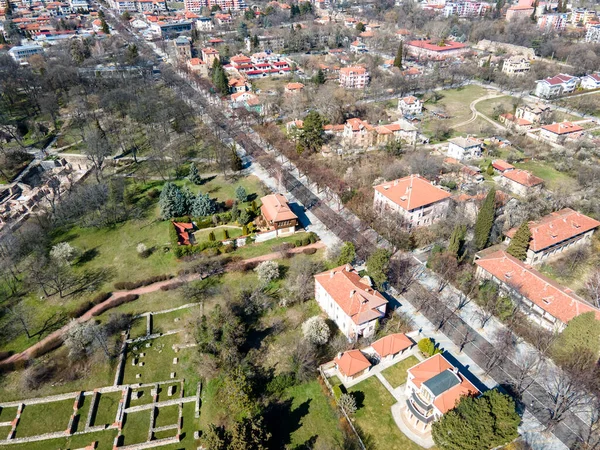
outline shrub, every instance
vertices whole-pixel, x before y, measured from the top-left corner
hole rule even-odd
[[[242,186],[241,185],[237,187],[235,191],[236,198],[241,202],[246,202],[248,195],[246,189]]]
[[[70,318],[74,319],[80,317],[89,310],[94,307],[94,304],[90,301],[88,301],[81,304],[68,314]]]
[[[419,339],[418,346],[419,350],[426,356],[428,357],[433,355],[436,349],[434,340],[430,338],[424,338],[420,340]]]
[[[9,351],[0,351],[0,361],[6,359],[11,356],[12,356],[13,352]]]
[[[151,189],[146,192],[146,196],[151,199],[155,199],[159,197],[160,193],[160,192],[158,189],[154,188],[152,189]]]
[[[227,209],[231,209],[232,208],[234,204],[234,200],[232,199],[227,199],[225,202],[225,206]]]
[[[341,387],[339,385],[335,385],[332,387],[334,398],[337,400],[335,401],[339,401],[339,400],[343,394],[342,393]]]
[[[346,414],[350,416],[355,413],[357,409],[356,400],[353,394],[345,393],[340,396],[339,401],[339,406]]]
[[[310,244],[311,243],[309,238],[308,237],[304,237],[306,238],[303,238],[301,244],[302,242],[302,246],[306,246]]]
[[[151,252],[144,243],[139,243],[136,248],[138,255],[143,258],[146,258],[150,256]]]
[[[242,236],[247,236],[248,234],[248,228],[247,224],[244,224],[242,228]]]
[[[317,249],[315,248],[306,248],[302,250],[302,253],[308,255],[312,255],[316,253],[317,251]]]
[[[136,294],[130,294],[123,296],[119,297],[109,304],[104,305],[93,313],[92,316],[97,316],[101,314],[107,310],[135,300],[140,297]]]
[[[173,278],[173,275],[168,274],[166,275],[159,275],[142,280],[131,282],[127,281],[123,282],[118,282],[114,283],[115,289],[122,290],[129,290],[136,289],[140,287],[149,285],[157,282],[169,280],[169,279]]]
[[[245,244],[247,245],[251,245],[254,241],[254,239],[252,237],[248,236],[247,238],[246,236]]]
[[[101,292],[92,298],[91,302],[94,306],[95,305],[99,304],[107,300],[111,297],[112,293],[110,292]]]
[[[235,249],[234,245],[230,244],[223,247],[222,251],[225,253],[230,253],[234,251],[235,251]]]
[[[302,245],[302,240],[298,239],[297,238],[294,242],[294,246],[297,247],[301,247]]]
[[[177,289],[183,285],[187,283],[180,281],[179,282],[175,282],[165,285],[161,286],[160,290],[163,291],[168,291]]]
[[[286,389],[295,385],[295,378],[292,374],[286,373],[275,376],[272,380],[270,380],[267,385],[266,388],[267,393],[274,395],[281,395]]]
[[[308,236],[310,243],[316,243],[319,239],[317,234],[313,232],[310,232]]]
[[[261,283],[265,285],[278,278],[280,274],[279,269],[279,265],[274,261],[264,261],[259,264],[255,270],[257,272],[258,278]]]
[[[224,229],[223,232],[224,240],[229,239],[229,231],[226,229]]]
[[[211,231],[208,236],[208,240],[211,242],[212,242],[216,241],[216,237],[215,236],[214,231]]]
[[[312,344],[318,345],[322,345],[326,343],[329,339],[330,335],[330,330],[325,319],[320,316],[313,316],[306,320],[302,325],[302,331],[305,339],[309,341]]]

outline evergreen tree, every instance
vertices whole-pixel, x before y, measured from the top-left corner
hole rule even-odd
[[[535,0],[533,4],[533,10],[530,16],[530,19],[534,22],[536,22],[536,14],[539,3],[539,1],[537,0]]]
[[[351,264],[354,260],[356,256],[356,252],[354,244],[351,242],[345,242],[342,247],[337,262],[339,266],[347,264]]]
[[[432,424],[432,436],[437,446],[443,450],[479,450],[483,448],[493,448],[505,445],[518,437],[517,428],[522,421],[516,411],[514,400],[494,389],[486,392],[478,398],[463,396],[457,406],[443,415],[439,420]]]
[[[321,69],[319,69],[313,78],[313,80],[315,84],[320,85],[324,84],[326,81],[326,79],[324,73]]]
[[[246,202],[248,195],[246,189],[242,186],[241,185],[237,187],[235,191],[236,198],[241,202]]]
[[[104,34],[110,34],[110,30],[108,25],[105,19],[103,18],[101,18],[101,29]]]
[[[403,69],[403,41],[401,41],[395,58],[393,64],[394,67],[396,67],[401,70]]]
[[[216,237],[214,231],[210,231],[209,236],[208,234],[208,239],[211,243],[212,242],[216,241]]]
[[[553,359],[560,363],[569,359],[575,354],[588,356],[591,363],[597,361],[600,351],[600,321],[597,320],[593,311],[579,315],[568,322],[566,327],[560,334],[553,345],[552,351]]]
[[[260,42],[258,36],[255,34],[254,34],[251,39],[251,45],[252,49],[256,49],[259,48]]]
[[[527,221],[524,221],[515,233],[507,249],[507,253],[522,261],[526,259],[527,251],[529,247],[529,243],[531,238],[531,232]]]
[[[453,256],[458,257],[466,235],[466,225],[456,225],[451,235],[448,246],[447,251],[453,255]]]
[[[164,219],[170,219],[174,217],[179,217],[187,214],[188,202],[187,196],[174,184],[170,182],[166,182],[162,190],[159,199],[159,205],[161,213],[161,217]]]
[[[247,24],[243,21],[241,21],[238,26],[237,29],[238,34],[242,41],[247,37],[248,37],[248,28]]]
[[[391,254],[388,250],[382,249],[376,249],[367,260],[367,272],[378,288],[381,288],[387,279],[387,276]]]
[[[188,178],[192,183],[198,185],[202,184],[202,178],[200,173],[196,165],[193,162],[190,164]]]
[[[359,21],[356,25],[356,30],[360,33],[365,31],[365,27],[364,23],[360,22]]]
[[[226,72],[223,67],[219,58],[215,58],[213,62],[212,73],[212,80],[214,85],[217,90],[221,95],[225,95],[229,93],[229,80]]]
[[[475,226],[475,245],[477,250],[481,250],[487,245],[495,217],[496,203],[495,197],[496,191],[493,187],[488,193],[484,201],[478,214]]]
[[[137,45],[133,44],[130,44],[127,49],[126,59],[129,64],[134,64],[138,58],[139,57],[139,53]]]
[[[271,436],[266,430],[266,427],[260,415],[249,418],[245,418],[235,423],[232,428],[231,433],[231,439],[228,448],[232,450],[266,450],[269,448],[267,444]]]
[[[217,207],[215,201],[210,198],[208,194],[200,194],[192,201],[191,208],[191,212],[193,216],[203,217],[208,216],[213,214],[217,211]]]
[[[494,174],[494,169],[492,164],[491,161],[486,170],[486,171],[489,176],[493,176]]]
[[[308,113],[303,122],[303,128],[299,142],[303,149],[314,151],[320,150],[324,142],[323,135],[323,128],[324,122],[322,117],[318,112],[313,110]]]
[[[243,168],[243,164],[242,160],[233,147],[232,150],[231,171],[237,172],[241,171]]]

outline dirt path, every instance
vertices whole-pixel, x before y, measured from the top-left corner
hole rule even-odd
[[[25,361],[40,356],[63,344],[61,337],[72,327],[76,324],[85,322],[94,317],[94,313],[100,312],[104,312],[112,308],[119,299],[129,294],[142,295],[158,291],[164,286],[183,282],[185,283],[201,279],[202,274],[193,274],[173,278],[169,280],[157,282],[149,285],[130,290],[120,291],[115,291],[108,299],[92,308],[78,318],[70,321],[68,324],[48,335],[35,344],[23,351],[10,356],[0,362],[0,368],[6,368],[10,371],[14,364],[20,361]],[[244,262],[248,264],[281,258],[281,254],[277,251],[272,253],[251,258],[245,259]],[[305,249],[313,248],[318,249],[326,247],[323,243],[319,242],[303,247],[290,249],[289,252],[293,254],[299,254]]]
[[[452,128],[456,129],[469,124],[475,121],[479,115],[487,119],[487,117],[480,113],[476,108],[477,103],[486,100],[496,98],[504,97],[506,95],[502,94],[492,93],[494,94],[488,94],[477,99],[471,102],[469,106],[472,114],[469,120],[467,120],[453,126]]]

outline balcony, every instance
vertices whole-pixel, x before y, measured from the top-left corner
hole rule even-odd
[[[414,390],[411,395],[411,397],[416,404],[425,411],[427,411],[431,409],[431,404],[422,399]]]
[[[418,418],[418,420],[426,424],[428,424],[434,420],[434,416],[433,414],[428,416],[423,415],[422,413],[418,411],[412,403],[410,399],[406,401],[407,405],[408,408],[411,413]]]

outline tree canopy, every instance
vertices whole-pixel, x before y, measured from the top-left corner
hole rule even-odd
[[[527,255],[527,251],[529,247],[529,242],[531,238],[531,232],[529,226],[528,221],[524,221],[515,233],[506,251],[511,255],[520,260],[525,260]]]
[[[566,361],[572,354],[588,354],[592,360],[597,360],[600,353],[600,321],[597,320],[594,312],[590,311],[574,318],[568,322],[566,327],[560,334],[556,340],[553,347],[553,355],[558,362]]]
[[[521,420],[515,409],[515,403],[510,397],[495,390],[489,390],[478,398],[468,397],[463,397],[454,409],[444,414],[441,419],[432,424],[432,437],[439,448],[445,450],[479,450],[483,448],[494,448],[505,444],[515,439],[518,435],[517,428]]]
[[[387,274],[391,255],[389,251],[384,249],[377,249],[367,260],[367,270],[369,275],[376,284],[378,288],[381,288],[387,279]]]
[[[318,112],[313,110],[308,113],[303,122],[303,129],[299,141],[303,150],[317,151],[320,150],[324,142],[323,135],[323,131],[324,121],[322,117]]]
[[[496,191],[493,187],[488,193],[484,201],[478,214],[475,226],[475,245],[478,251],[485,248],[488,242],[490,234],[495,218],[496,205],[495,201]]]

